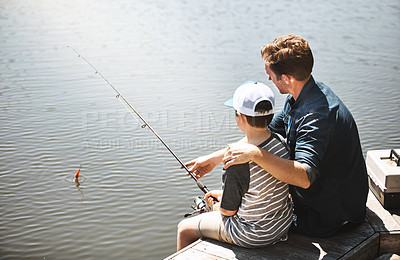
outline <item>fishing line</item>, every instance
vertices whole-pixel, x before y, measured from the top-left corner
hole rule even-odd
[[[133,107],[121,94],[111,82],[95,67],[83,56],[76,51],[72,46],[66,46],[69,48],[81,58],[94,70],[96,74],[100,75],[103,80],[117,93],[116,97],[125,107],[132,115],[136,119],[135,115],[133,113],[137,115],[144,124],[140,127],[144,128],[147,126],[173,156],[192,178],[196,183],[199,189],[206,193],[210,190],[199,180],[196,177],[181,160],[172,150],[168,145],[161,137],[151,126]],[[214,198],[215,202],[217,200]]]
[[[124,105],[124,106],[136,121],[141,127],[141,128],[145,128],[146,126],[146,124],[141,123],[135,115],[129,108],[125,102],[120,98],[122,96],[116,96],[116,97],[120,102],[120,103]]]

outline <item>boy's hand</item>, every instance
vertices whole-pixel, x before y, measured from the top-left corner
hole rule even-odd
[[[238,142],[236,143],[230,144],[223,157],[224,169],[226,169],[233,165],[246,163],[252,160],[259,150],[257,146],[248,143],[242,142]]]
[[[212,190],[205,194],[204,198],[213,208],[214,211],[214,205],[217,205],[218,203],[218,209],[220,200],[221,202],[222,190]],[[213,198],[216,198],[218,202],[215,202]]]
[[[212,171],[215,166],[218,165],[214,162],[214,158],[213,158],[209,156],[203,156],[189,162],[184,165],[188,166],[186,167],[193,166],[190,170],[195,176],[196,178],[200,178],[206,174]]]
[[[218,202],[216,203],[212,206],[212,211],[220,211],[220,203]]]

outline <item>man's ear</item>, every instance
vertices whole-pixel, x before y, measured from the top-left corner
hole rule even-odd
[[[289,84],[294,82],[295,80],[295,78],[293,76],[285,74],[282,74],[281,80],[283,80],[283,81],[286,85],[290,85]]]
[[[291,81],[291,79],[289,75],[283,74],[282,73],[281,79],[286,85],[290,85],[289,84]]]

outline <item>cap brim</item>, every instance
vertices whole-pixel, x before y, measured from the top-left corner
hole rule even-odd
[[[226,106],[234,108],[233,107],[233,98],[232,98],[228,100],[223,104]]]

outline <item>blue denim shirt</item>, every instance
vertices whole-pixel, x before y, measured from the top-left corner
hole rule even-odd
[[[357,127],[352,115],[348,109],[329,87],[322,83],[314,81],[312,75],[295,101],[292,96],[288,95],[284,108],[273,120],[269,126],[270,130],[286,137],[291,159],[300,163],[304,166],[311,184],[307,190],[292,185],[290,189],[297,217],[297,229],[304,233],[319,236],[327,236],[332,234],[346,222],[362,222],[365,216],[368,187],[366,168],[361,148]]]

